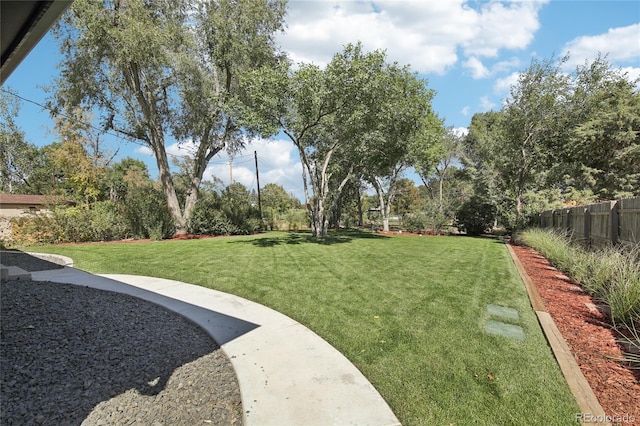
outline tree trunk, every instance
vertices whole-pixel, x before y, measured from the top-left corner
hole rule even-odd
[[[360,192],[360,188],[358,186],[357,192],[357,196],[358,216],[358,226],[363,228],[364,222],[362,201],[362,197]]]
[[[383,231],[386,232],[390,231],[389,224],[389,216],[387,207],[387,203],[385,203],[384,194],[383,188],[379,182],[374,178],[375,186],[379,201],[379,206],[380,212],[382,216]]]
[[[169,166],[167,155],[163,144],[159,147],[155,147],[158,142],[152,145],[158,167],[160,179],[163,191],[167,201],[167,207],[176,227],[175,236],[186,235],[186,221],[182,211],[176,194],[174,185]]]

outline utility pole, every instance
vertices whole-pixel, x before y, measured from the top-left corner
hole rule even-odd
[[[256,176],[257,185],[258,203],[259,212],[261,220],[261,225],[262,223],[262,217],[261,199],[260,184],[259,179],[258,162],[257,151],[254,151],[255,164]]]

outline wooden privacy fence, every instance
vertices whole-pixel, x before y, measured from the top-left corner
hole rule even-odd
[[[545,211],[532,217],[532,222],[542,227],[557,229],[568,233],[572,239],[586,245],[595,247],[614,244],[634,245],[640,243],[640,196],[593,204]]]

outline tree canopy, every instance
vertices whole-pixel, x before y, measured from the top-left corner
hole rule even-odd
[[[73,2],[58,33],[62,43],[63,58],[61,76],[56,84],[55,103],[59,110],[69,110],[80,106],[86,109],[99,111],[104,128],[118,133],[129,140],[148,146],[156,158],[163,191],[178,233],[186,232],[187,220],[198,198],[198,191],[206,166],[214,155],[224,149],[237,150],[244,142],[244,133],[251,130],[251,113],[243,105],[242,88],[238,83],[243,73],[255,68],[273,64],[278,56],[273,35],[282,29],[286,3],[279,0],[244,0],[147,2],[143,0],[79,0]],[[183,204],[179,203],[165,146],[173,140],[193,143],[195,147],[186,198]]]
[[[464,163],[473,172],[476,194],[495,207],[503,223],[510,228],[521,227],[527,214],[548,206],[636,195],[640,186],[640,118],[638,81],[634,82],[600,57],[568,74],[562,68],[568,57],[560,59],[535,60],[519,77],[502,109],[474,115],[464,145]]]

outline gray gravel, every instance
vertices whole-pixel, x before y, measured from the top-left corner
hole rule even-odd
[[[242,424],[242,409],[238,382],[230,362],[204,330],[183,317],[155,304],[122,294],[73,285],[28,281],[10,281],[1,283],[0,304],[0,425],[60,424],[115,425],[134,424],[153,425]],[[46,265],[16,256],[15,265],[31,271]],[[2,264],[12,264],[3,252]]]

